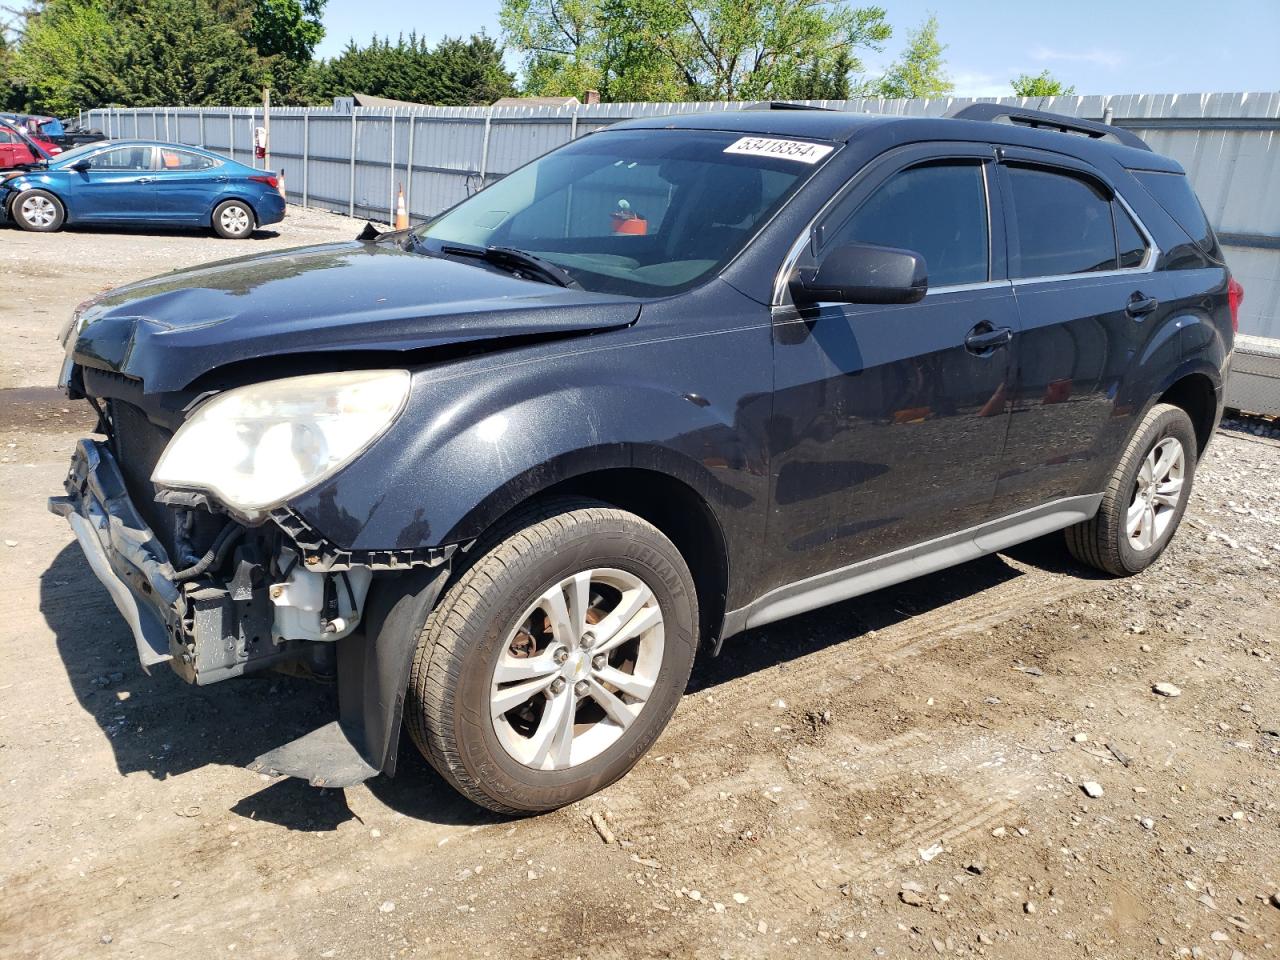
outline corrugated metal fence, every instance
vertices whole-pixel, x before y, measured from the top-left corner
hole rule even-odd
[[[394,216],[396,189],[402,185],[414,220],[430,217],[533,158],[576,137],[631,117],[743,109],[742,102],[601,104],[564,108],[532,107],[432,107],[387,109],[273,108],[271,112],[271,166],[285,171],[289,201],[389,222]],[[1280,93],[1216,94],[1092,96],[998,101],[1092,119],[1103,119],[1109,112],[1113,123],[1141,134],[1154,150],[1177,159],[1187,170],[1247,295],[1241,315],[1241,331],[1280,339]],[[86,112],[85,120],[114,138],[153,138],[201,146],[253,164],[253,129],[263,123],[261,108],[105,108]],[[819,101],[815,105],[875,113],[942,116],[974,100],[944,99]]]

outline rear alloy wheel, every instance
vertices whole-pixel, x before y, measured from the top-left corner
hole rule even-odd
[[[1194,427],[1185,411],[1171,404],[1157,404],[1146,416],[1132,438],[1105,491],[1097,514],[1091,519],[1066,530],[1067,546],[1077,560],[1120,577],[1140,572],[1159,557],[1171,539],[1186,508],[1196,467],[1197,445]]]
[[[694,584],[679,551],[660,531],[636,515],[592,501],[562,499],[550,502],[514,519],[450,586],[422,627],[405,706],[405,725],[424,756],[460,792],[485,807],[508,814],[551,810],[590,795],[618,779],[636,763],[665,727],[685,689],[694,658],[698,617]]]
[[[43,190],[33,189],[21,192],[11,203],[10,210],[12,217],[22,229],[34,232],[55,232],[61,228],[65,219],[65,210],[60,200],[52,194]]]
[[[215,210],[213,216],[213,228],[219,236],[229,239],[242,239],[251,235],[256,223],[256,218],[251,208],[243,202],[234,200],[222,202]]]

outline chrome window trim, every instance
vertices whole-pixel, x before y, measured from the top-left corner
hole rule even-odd
[[[1095,271],[1053,275],[1041,275],[1009,279],[1014,287],[1035,283],[1041,283],[1153,273],[1161,252],[1154,238],[1142,220],[1120,193],[1108,185],[1112,195],[1112,200],[1120,205],[1131,218],[1146,242],[1147,250],[1146,255],[1142,263],[1134,267],[1119,268],[1103,271]],[[1070,168],[1062,167],[1064,175],[1071,175]],[[1120,252],[1117,245],[1117,257]]]
[[[1103,271],[992,280],[982,283],[932,287],[926,292],[926,297],[934,294],[1008,286],[1023,286],[1029,284],[1092,278],[1103,279],[1111,277],[1154,273],[1161,251],[1150,231],[1137,213],[1118,191],[1106,184],[1116,202],[1126,211],[1146,241],[1147,251],[1143,263],[1137,266]],[[811,240],[813,228],[846,193],[842,190],[833,195],[813,217],[789,249],[775,280],[771,307],[787,306],[783,298],[787,283],[806,244]],[[989,248],[991,240],[991,207],[989,187],[989,163],[1000,161],[980,159],[986,192]],[[1073,168],[1061,167],[1065,175],[1071,175]],[[989,272],[991,261],[989,249]]]

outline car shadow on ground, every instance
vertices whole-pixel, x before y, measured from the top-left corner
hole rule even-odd
[[[261,755],[329,721],[337,712],[336,689],[269,671],[200,688],[186,684],[162,664],[145,676],[138,664],[134,642],[107,593],[92,574],[77,544],[65,546],[41,576],[40,609],[53,634],[76,699],[104,731],[121,775],[142,771],[161,780],[208,765],[243,767]],[[995,555],[731,638],[719,657],[699,657],[688,691],[699,692],[841,643],[857,644],[868,632],[885,628],[1024,575],[1001,555]],[[475,806],[455,792],[420,755],[407,736],[402,733],[396,777],[378,776],[367,784],[374,796],[397,812],[422,821],[467,825],[499,822],[503,818]],[[331,831],[354,816],[342,790],[318,790],[300,780],[283,778],[241,799],[230,809],[236,814],[302,831]],[[1020,546],[1009,554],[1023,563],[1049,571],[1081,576],[1093,575],[1069,560],[1059,535]]]

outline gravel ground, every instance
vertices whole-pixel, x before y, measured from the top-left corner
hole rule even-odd
[[[0,575],[15,602],[0,637],[0,957],[408,957],[412,956],[597,957],[948,956],[1260,959],[1280,952],[1280,429],[1258,421],[1230,421],[1208,450],[1184,524],[1163,562],[1132,580],[1108,580],[1072,565],[1055,537],[735,639],[720,659],[701,663],[671,727],[631,775],[590,800],[542,817],[503,821],[463,802],[403,743],[400,775],[338,792],[249,773],[242,764],[330,715],[334,691],[271,674],[195,690],[164,670],[145,677],[123,624],[43,497],[58,489],[73,442],[91,423],[50,389],[59,359],[52,335],[75,303],[106,286],[177,266],[288,244],[353,236],[361,224],[324,214],[292,213],[276,236],[236,243],[201,237],[76,232],[44,237],[0,230],[0,267],[19,292],[1,305],[0,405]]]

